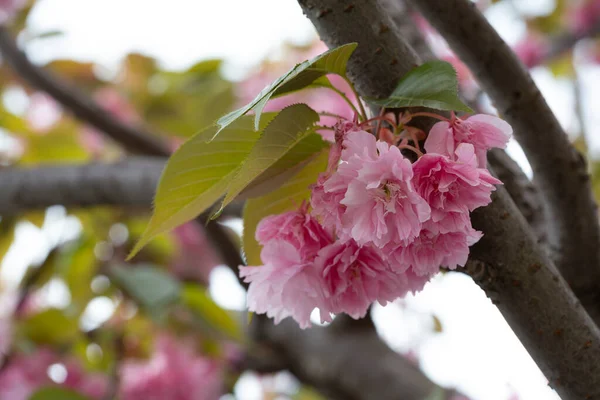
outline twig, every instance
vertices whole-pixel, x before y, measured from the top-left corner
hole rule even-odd
[[[600,303],[597,295],[600,291],[600,227],[598,222],[597,207],[592,195],[590,181],[584,158],[575,150],[531,78],[512,51],[469,0],[420,0],[411,2],[443,36],[461,59],[475,75],[482,87],[490,96],[499,112],[514,128],[516,138],[523,148],[534,171],[534,178],[548,211],[547,226],[549,244],[556,265],[594,320],[600,323]]]

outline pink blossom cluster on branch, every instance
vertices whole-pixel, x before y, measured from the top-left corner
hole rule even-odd
[[[316,307],[323,322],[331,321],[331,314],[345,313],[356,319],[365,316],[370,305],[376,301],[383,305],[407,294],[421,290],[426,282],[443,266],[452,270],[465,264],[469,254],[469,247],[480,239],[483,234],[472,228],[469,213],[491,202],[491,193],[500,182],[486,170],[486,151],[492,148],[504,148],[512,133],[511,127],[499,118],[487,115],[475,115],[463,120],[453,115],[451,119],[421,112],[442,120],[432,127],[424,143],[425,155],[418,141],[426,135],[417,128],[405,125],[418,114],[400,115],[398,121],[392,116],[381,116],[362,123],[341,121],[335,126],[335,142],[331,147],[328,168],[313,186],[310,204],[305,203],[297,210],[264,218],[257,227],[256,239],[262,245],[261,260],[265,265],[241,267],[240,274],[250,284],[247,301],[249,310],[274,318],[276,323],[290,316],[303,328],[310,327],[310,314]],[[375,123],[389,126],[371,132]],[[413,152],[414,163],[406,156],[405,152]]]

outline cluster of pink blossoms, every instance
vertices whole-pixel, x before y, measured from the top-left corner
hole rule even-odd
[[[310,205],[304,203],[299,210],[265,217],[257,226],[256,239],[262,246],[261,259],[264,265],[259,267],[241,267],[240,275],[250,284],[247,302],[250,310],[274,318],[276,323],[290,315],[303,328],[310,326],[310,315],[316,307],[323,322],[331,321],[331,314],[345,313],[354,318],[364,317],[370,305],[376,301],[383,305],[411,292],[419,291],[441,266],[453,269],[466,264],[470,246],[480,240],[482,233],[472,229],[469,212],[491,203],[491,193],[500,181],[490,175],[486,167],[486,151],[492,148],[504,148],[513,131],[507,123],[493,116],[476,115],[464,120],[453,116],[434,125],[424,143],[425,154],[421,153],[415,128],[406,127],[403,134],[396,136],[388,129],[380,129],[380,140],[362,128],[371,125],[340,122],[336,127],[336,142],[331,148],[328,170],[320,175],[312,190]],[[413,163],[404,156],[401,149],[411,149],[419,158]],[[411,136],[413,145],[409,145],[409,139],[402,135]]]

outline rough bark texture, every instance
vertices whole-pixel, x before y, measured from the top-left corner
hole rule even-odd
[[[536,245],[536,239],[528,228],[526,222],[504,189],[500,189],[494,194],[492,204],[484,209],[478,209],[472,215],[474,228],[484,231],[485,235],[472,249],[467,271],[497,306],[511,327],[562,399],[600,399],[600,365],[597,360],[600,355],[599,331],[542,249]]]
[[[493,169],[496,175],[503,183],[504,187],[515,203],[517,207],[529,224],[539,243],[545,245],[547,241],[547,234],[545,226],[544,210],[538,189],[534,184],[524,173],[520,167],[505,151],[498,149],[494,149],[488,153],[488,162]]]
[[[342,400],[422,400],[430,397],[437,399],[450,399],[455,392],[439,388],[420,372],[418,368],[402,356],[390,350],[370,327],[362,327],[351,324],[352,328],[335,329],[337,320],[328,328],[314,327],[305,331],[300,330],[295,322],[288,319],[275,326],[271,323],[262,323],[266,318],[262,316],[254,316],[257,320],[253,322],[254,335],[260,343],[265,340],[274,347],[289,369],[293,373],[303,381],[308,382],[331,398]],[[289,346],[290,341],[296,345]]]
[[[28,210],[41,209],[58,204],[70,207],[84,207],[102,205],[130,206],[147,208],[151,205],[151,201],[164,165],[164,158],[139,158],[112,164],[101,164],[97,163],[80,166],[48,166],[24,169],[5,168],[0,170],[0,216],[12,216]]]
[[[548,209],[548,238],[552,256],[558,268],[595,321],[600,323],[600,228],[598,222],[597,207],[592,195],[589,177],[584,159],[573,147],[528,73],[511,50],[471,2],[467,0],[419,0],[411,2],[445,38],[454,50],[472,71],[484,90],[488,93],[501,114],[514,128],[516,138],[523,148],[533,168],[535,180]]]
[[[585,311],[577,305],[576,299],[551,262],[537,244],[526,222],[504,189],[500,187],[494,196],[492,205],[475,213],[473,218],[477,228],[482,229],[486,235],[480,244],[473,249],[471,262],[483,266],[494,273],[491,283],[488,275],[474,274],[476,280],[488,295],[501,303],[500,310],[522,342],[564,399],[600,398],[600,377],[596,360],[600,357],[600,332]],[[349,66],[361,94],[380,97],[390,93],[398,79],[418,62],[412,51],[403,51],[407,46],[377,1],[371,0],[362,2],[331,0],[298,0],[305,13],[315,25],[322,39],[331,47],[350,42],[358,42],[358,52],[350,59]],[[381,54],[394,54],[403,63],[391,63],[377,57]],[[519,101],[523,94],[520,90],[516,106],[527,106]],[[383,32],[376,30],[377,25],[390,27]],[[509,110],[515,108],[511,97],[505,102],[510,103]],[[363,68],[377,63],[379,68]]]

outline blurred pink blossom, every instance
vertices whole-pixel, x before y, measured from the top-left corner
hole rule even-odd
[[[98,89],[94,94],[94,98],[99,105],[112,116],[124,123],[133,123],[141,121],[135,109],[116,89],[109,87]],[[82,129],[81,136],[81,140],[83,147],[93,154],[98,155],[103,150],[105,143],[104,134],[91,126],[87,125]]]
[[[23,7],[27,4],[27,0],[0,0],[0,24],[6,23],[9,20]]]
[[[222,370],[217,362],[196,354],[190,342],[180,340],[167,336],[159,336],[156,340],[154,352],[150,359],[145,361],[125,360],[121,367],[121,382],[119,399],[124,400],[165,400],[218,400],[223,391]]]
[[[575,33],[582,33],[591,29],[597,24],[600,23],[600,0],[580,0],[578,1],[573,1],[569,8],[568,8],[566,21],[568,29]]]
[[[62,109],[54,99],[48,95],[42,92],[35,92],[30,96],[29,103],[26,113],[26,120],[30,128],[34,131],[41,133],[45,133],[55,124],[59,121],[62,115]]]
[[[528,34],[525,38],[515,45],[513,49],[518,57],[528,69],[540,64],[543,60],[549,49],[549,44],[540,35]]]

